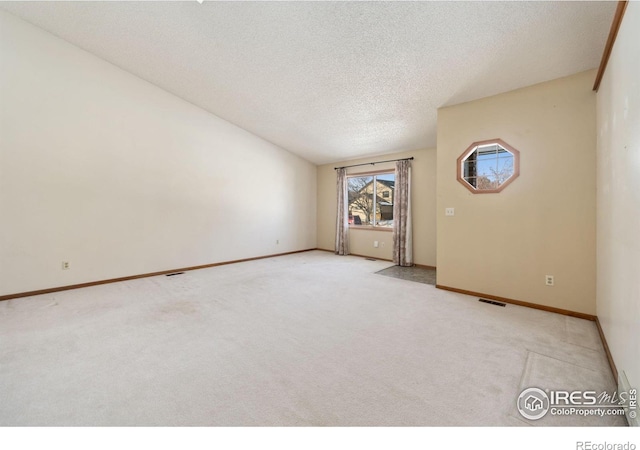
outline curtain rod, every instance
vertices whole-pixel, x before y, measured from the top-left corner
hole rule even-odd
[[[380,161],[368,163],[358,164],[339,167],[335,167],[334,170],[342,169],[347,168],[361,166],[372,165],[384,163],[389,162],[393,162],[407,160],[413,160],[414,158],[415,157],[411,157],[407,158],[404,158],[392,160]]]

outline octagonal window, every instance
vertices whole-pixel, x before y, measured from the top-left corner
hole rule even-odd
[[[501,191],[519,175],[519,152],[501,139],[473,142],[457,160],[457,180],[473,193],[495,193]]]

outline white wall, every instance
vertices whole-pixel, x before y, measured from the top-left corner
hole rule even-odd
[[[613,358],[619,372],[625,371],[632,387],[640,387],[640,153],[640,30],[640,2],[629,2],[625,15],[604,76],[597,95],[597,158],[598,164],[597,191],[597,313]]]
[[[439,285],[591,315],[596,313],[595,301],[596,171],[595,94],[592,90],[595,70],[585,72],[462,104],[438,109],[437,184],[437,281]],[[520,176],[498,194],[473,194],[456,179],[456,159],[475,141],[500,138],[520,151]],[[545,284],[545,275],[554,275],[555,285],[551,287]],[[455,216],[444,216],[447,207],[455,208]]]
[[[316,247],[316,166],[0,10],[0,296],[15,293]],[[62,260],[71,262],[71,270],[61,270]]]

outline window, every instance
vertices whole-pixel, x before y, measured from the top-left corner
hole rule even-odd
[[[393,205],[395,178],[395,172],[388,173],[380,173],[369,175],[364,174],[351,176],[348,177],[348,204],[349,224],[352,226],[359,226],[393,228]]]
[[[490,141],[473,142],[457,160],[457,180],[473,193],[498,193],[519,176],[519,152],[508,144],[498,138]]]

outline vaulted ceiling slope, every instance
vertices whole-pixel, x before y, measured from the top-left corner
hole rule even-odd
[[[209,2],[1,2],[4,9],[176,95],[316,164],[435,146],[437,108],[496,94],[597,67],[617,3],[610,2]]]

